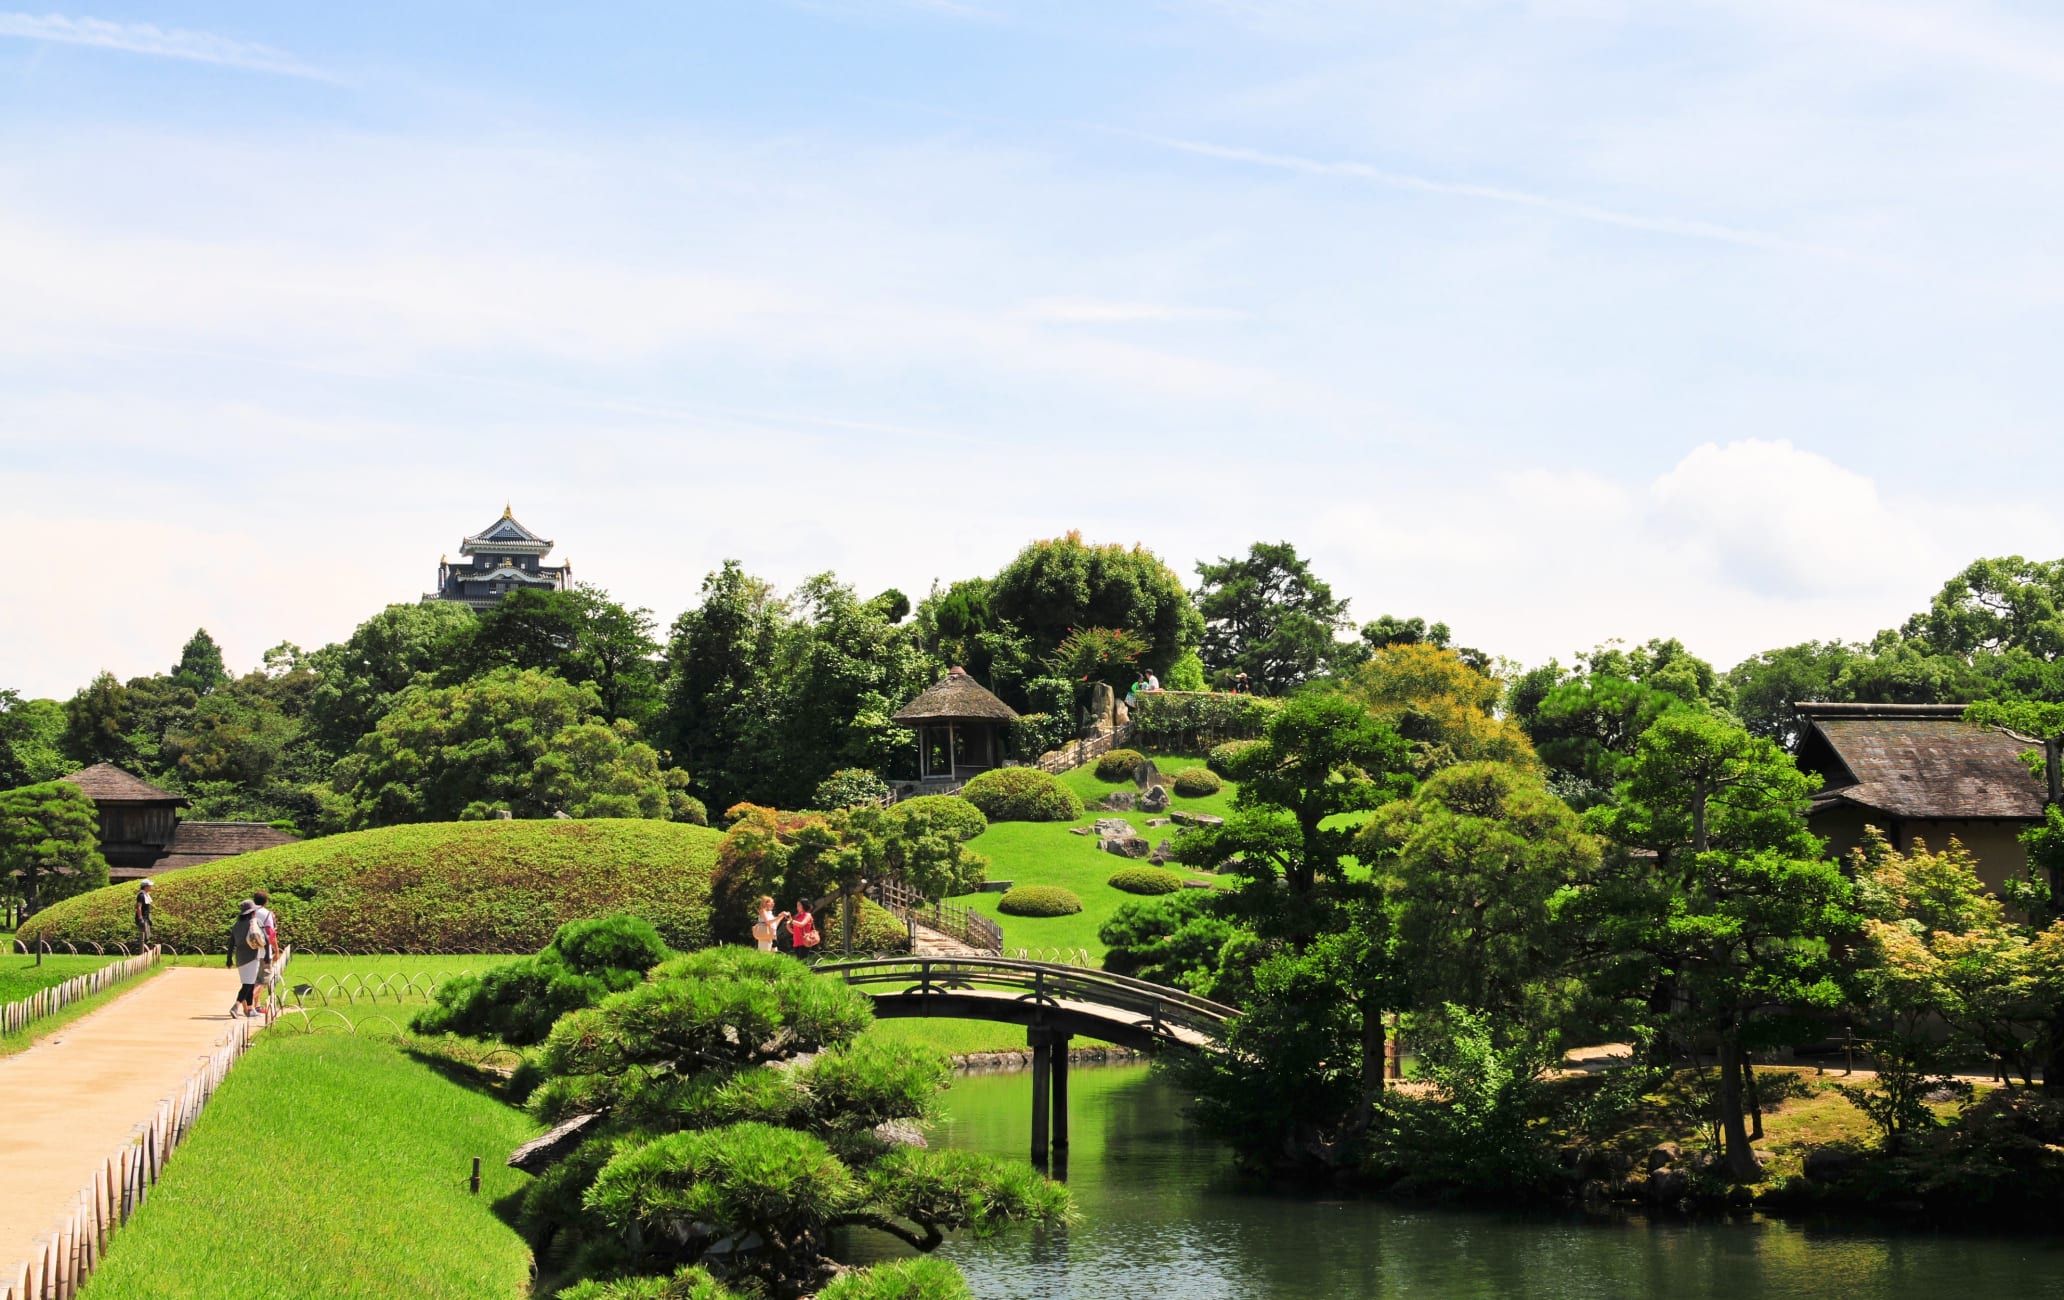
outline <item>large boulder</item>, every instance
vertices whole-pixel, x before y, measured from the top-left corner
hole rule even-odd
[[[1143,758],[1134,770],[1133,780],[1138,789],[1143,792],[1148,791],[1155,786],[1160,775],[1159,769],[1151,758]]]
[[[1170,806],[1170,795],[1165,787],[1155,785],[1148,788],[1137,800],[1136,807],[1142,811],[1158,813],[1168,811]]]
[[[1100,839],[1099,847],[1105,851],[1127,858],[1144,859],[1150,855],[1151,849],[1147,840],[1136,835],[1126,835]]]
[[[1120,818],[1099,818],[1095,823],[1093,828],[1099,838],[1128,837],[1136,834],[1133,828],[1127,820]]]

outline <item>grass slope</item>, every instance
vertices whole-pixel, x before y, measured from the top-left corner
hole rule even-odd
[[[986,893],[955,899],[998,921],[1003,928],[1006,949],[1085,949],[1093,964],[1100,964],[1105,949],[1096,932],[1118,907],[1138,898],[1107,886],[1109,875],[1133,862],[1098,850],[1096,837],[1069,834],[1070,826],[1090,826],[1100,817],[1122,818],[1151,843],[1174,838],[1174,827],[1148,827],[1148,813],[1091,813],[1074,823],[997,822],[968,846],[990,858],[989,878],[1018,884],[1057,885],[1071,890],[1083,900],[1084,911],[1063,917],[1039,918],[1003,916],[996,909],[999,893]],[[1115,790],[1135,788],[1130,784],[1098,781],[1090,764],[1062,774],[1059,779],[1091,805]],[[1219,794],[1197,798],[1173,797],[1173,808],[1228,817],[1235,787],[1229,782]],[[1203,762],[1200,758],[1152,754],[1154,762],[1166,775]],[[1184,870],[1185,877],[1202,880],[1210,877]]]
[[[136,1219],[116,1237],[105,1264],[82,1293],[89,1300],[166,1300],[243,1295],[278,1297],[410,1296],[423,1300],[513,1300],[528,1291],[529,1252],[518,1234],[497,1216],[492,1206],[528,1180],[503,1164],[508,1152],[537,1131],[524,1114],[404,1054],[391,1040],[337,1035],[294,1036],[276,1029],[266,1034],[236,1067]],[[483,1156],[483,1192],[469,1195],[470,1158]]]
[[[53,987],[77,976],[87,974],[121,958],[100,956],[45,955],[39,965],[35,956],[10,953],[0,957],[0,1004],[17,1001],[46,988]]]
[[[709,877],[721,835],[712,829],[668,822],[611,819],[431,823],[358,832],[287,845],[168,873],[157,884],[156,934],[161,943],[221,952],[240,900],[259,887],[270,891],[286,939],[305,947],[359,951],[535,952],[568,920],[626,910],[646,917],[676,949],[707,945]],[[32,917],[20,933],[24,941],[102,942],[131,938],[134,885],[124,883],[65,900]]]

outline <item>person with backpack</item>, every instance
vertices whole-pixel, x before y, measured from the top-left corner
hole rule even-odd
[[[140,882],[134,910],[134,916],[139,938],[139,952],[147,951],[153,944],[153,880],[146,878]]]
[[[230,1012],[232,1017],[255,1015],[254,994],[267,950],[267,938],[258,904],[250,898],[239,903],[239,916],[230,933],[228,963],[238,971],[240,990]]]

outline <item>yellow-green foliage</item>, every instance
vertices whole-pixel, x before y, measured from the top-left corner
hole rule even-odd
[[[1220,777],[1206,768],[1193,767],[1184,769],[1176,774],[1171,783],[1173,791],[1178,796],[1189,798],[1199,798],[1219,793],[1224,787]]]
[[[644,917],[678,951],[709,943],[709,881],[720,833],[706,828],[654,820],[600,819],[431,823],[368,830],[273,848],[165,874],[157,880],[155,930],[159,942],[183,948],[222,949],[239,900],[262,888],[270,891],[285,941],[314,949],[535,953],[567,921],[622,912]],[[121,883],[64,901],[39,913],[21,928],[24,941],[132,941],[135,885]]]
[[[1095,773],[1097,779],[1108,782],[1131,781],[1136,770],[1144,761],[1144,757],[1138,750],[1120,748],[1108,751],[1096,762]]]
[[[1136,895],[1159,895],[1177,892],[1184,888],[1183,877],[1176,872],[1153,866],[1127,867],[1113,873],[1106,882],[1111,888]]]
[[[963,787],[960,796],[976,806],[990,822],[1015,821],[1071,821],[1081,817],[1084,811],[1081,799],[1055,776],[1036,768],[1013,767],[996,769],[978,774]]]

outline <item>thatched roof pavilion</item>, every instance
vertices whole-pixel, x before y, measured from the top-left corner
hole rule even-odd
[[[960,781],[1001,764],[1005,729],[1018,713],[957,666],[898,712],[892,720],[917,732],[920,779],[930,781]]]

